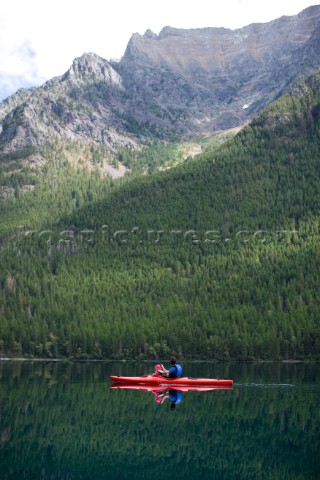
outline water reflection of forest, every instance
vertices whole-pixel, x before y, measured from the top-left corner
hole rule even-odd
[[[132,374],[132,368],[147,368],[127,365],[14,363],[1,362],[0,367],[1,385],[0,450],[1,479],[106,479],[149,478],[158,479],[173,475],[177,478],[202,479],[315,479],[320,470],[319,454],[319,392],[313,390],[319,387],[319,367],[269,365],[221,366],[221,372],[227,378],[234,376],[235,385],[232,391],[187,392],[173,413],[167,403],[158,407],[149,392],[137,391],[115,391],[110,389],[109,373]],[[212,376],[212,365],[202,366],[203,376]],[[187,366],[191,373],[198,367]]]

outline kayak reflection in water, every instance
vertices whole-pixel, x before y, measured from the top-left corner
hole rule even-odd
[[[155,395],[155,401],[160,404],[163,404],[167,398],[171,402],[170,406],[170,410],[175,410],[176,405],[180,403],[182,400],[182,391],[178,390],[168,390],[164,391],[152,391]]]

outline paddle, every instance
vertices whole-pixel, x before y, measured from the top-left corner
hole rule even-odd
[[[155,360],[157,363],[158,364],[162,365],[160,360],[155,349],[153,349],[155,358]]]

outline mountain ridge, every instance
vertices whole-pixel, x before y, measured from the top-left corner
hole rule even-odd
[[[292,17],[283,17],[264,24],[252,24],[236,30],[211,27],[189,30],[164,27],[158,36],[148,29],[144,35],[133,34],[120,61],[108,61],[93,53],[86,53],[74,60],[67,72],[46,82],[43,86],[20,90],[0,104],[0,152],[7,153],[29,147],[38,147],[61,140],[76,141],[106,146],[113,153],[120,147],[135,148],[147,138],[156,137],[166,140],[196,134],[211,134],[216,131],[229,129],[246,123],[299,79],[303,78],[320,67],[320,6],[313,6]]]
[[[310,7],[297,15],[292,17],[283,17],[264,24],[254,24],[235,30],[220,28],[193,29],[187,30],[165,27],[157,37],[149,32],[143,36],[137,34],[133,35],[119,64],[119,72],[131,71],[130,81],[134,84],[146,89],[152,95],[153,86],[157,87],[156,76],[163,76],[160,69],[166,69],[169,79],[169,89],[160,91],[159,98],[165,107],[169,100],[173,105],[188,100],[191,112],[196,102],[204,109],[208,119],[204,122],[216,128],[230,128],[246,121],[253,114],[259,111],[278,96],[285,88],[288,82],[299,78],[299,68],[295,67],[295,56],[299,57],[299,62],[306,62],[303,51],[310,39],[310,33],[320,28],[320,7]],[[184,81],[192,76],[196,90],[191,84]],[[212,108],[217,109],[221,108],[225,111],[216,115]],[[174,88],[174,81],[182,83],[181,88]],[[306,68],[309,74],[314,66]],[[179,76],[175,78],[171,76],[172,72]],[[315,62],[318,69],[319,58]],[[138,62],[142,62],[142,72]],[[228,110],[226,103],[232,105]],[[318,35],[315,40],[318,46]]]

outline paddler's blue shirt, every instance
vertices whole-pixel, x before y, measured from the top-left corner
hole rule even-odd
[[[171,378],[178,378],[182,376],[182,368],[180,364],[175,364],[177,365],[172,365],[168,370],[170,379]]]

